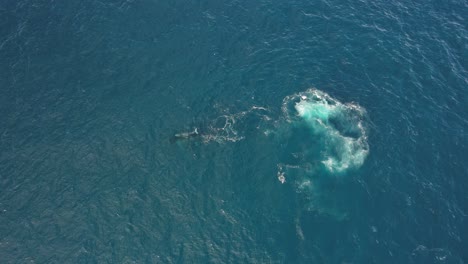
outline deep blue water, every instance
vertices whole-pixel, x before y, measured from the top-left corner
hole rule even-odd
[[[284,1],[160,1],[156,0],[66,1],[1,0],[0,5],[0,263],[468,263],[468,38],[467,25],[468,3],[462,0],[430,1],[363,0],[311,1],[300,0]],[[187,139],[176,138],[174,134],[195,131],[200,133]]]

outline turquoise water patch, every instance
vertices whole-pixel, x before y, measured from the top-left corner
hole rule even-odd
[[[283,110],[287,122],[296,126],[301,125],[305,125],[309,130],[309,137],[315,137],[321,146],[309,146],[319,152],[319,157],[320,161],[329,172],[340,173],[349,169],[358,168],[363,164],[369,153],[369,148],[365,121],[367,117],[365,109],[356,104],[350,103],[342,103],[326,93],[316,89],[309,89],[309,90],[286,97],[283,102]]]

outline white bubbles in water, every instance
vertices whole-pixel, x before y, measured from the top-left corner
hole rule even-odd
[[[272,137],[272,149],[280,149],[284,152],[291,151],[291,155],[297,160],[292,164],[285,162],[286,168],[303,169],[308,172],[316,168],[315,164],[320,164],[331,173],[341,173],[353,168],[359,168],[364,162],[369,152],[369,146],[367,140],[366,124],[367,116],[365,109],[354,103],[342,103],[324,92],[316,89],[309,90],[291,95],[284,98],[282,107],[283,117],[278,119],[271,117],[272,112],[267,108],[253,105],[250,109],[232,114],[226,113],[212,120],[201,137],[205,143],[214,142],[220,143],[241,141],[248,135],[247,131],[259,130],[261,135]],[[306,127],[308,132],[298,135],[293,135],[294,139],[288,138],[294,133],[294,128],[299,126]],[[280,147],[287,142],[295,142],[298,146],[293,149]],[[285,171],[278,175],[278,179],[281,183],[285,183]]]
[[[366,118],[366,111],[358,105],[350,103],[342,103],[328,95],[327,93],[314,89],[310,89],[306,91],[286,97],[283,102],[283,112],[288,123],[304,123],[310,130],[310,137],[317,137],[322,144],[322,148],[320,158],[323,165],[331,172],[343,172],[350,168],[358,168],[363,164],[369,152],[369,147],[367,141],[367,135],[364,123],[363,123]]]
[[[271,122],[271,117],[269,117],[269,111],[267,108],[259,106],[252,106],[250,109],[235,113],[227,113],[219,116],[212,121],[206,129],[205,133],[201,137],[205,143],[214,142],[222,144],[228,142],[237,142],[245,139],[247,124],[250,121],[254,120],[256,129],[258,129],[267,122]]]

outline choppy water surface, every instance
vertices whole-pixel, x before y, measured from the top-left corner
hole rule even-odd
[[[0,5],[0,263],[468,263],[468,195],[468,98],[466,1],[287,1],[196,1],[61,1],[5,0]]]

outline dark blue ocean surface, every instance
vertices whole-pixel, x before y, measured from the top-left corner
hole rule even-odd
[[[73,1],[2,0],[0,4],[0,263],[468,263],[468,2],[461,0],[433,1],[364,0],[314,1],[297,0],[289,1],[161,1],[157,0]]]

